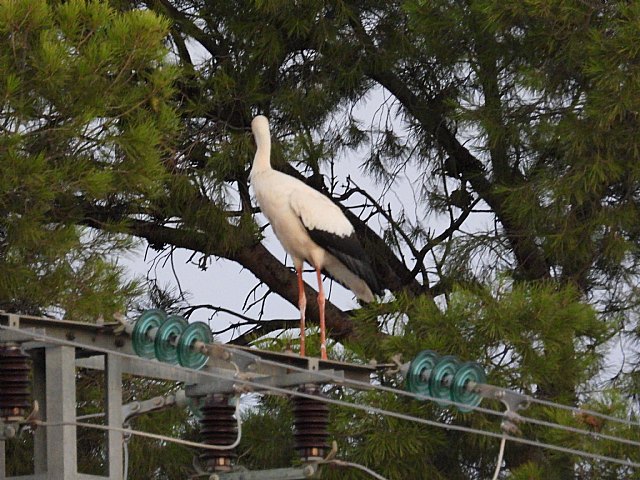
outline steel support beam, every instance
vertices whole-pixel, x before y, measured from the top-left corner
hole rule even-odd
[[[57,346],[45,349],[46,373],[46,395],[47,399],[46,412],[46,421],[54,425],[46,427],[46,442],[47,474],[48,478],[69,480],[77,478],[77,451],[76,426],[63,424],[67,422],[75,422],[76,412],[75,357],[75,348],[66,346]]]
[[[195,383],[207,380],[209,377],[198,371],[189,371],[173,365],[147,359],[132,357],[124,357],[118,356],[121,363],[122,372],[137,376],[180,382],[191,383]],[[99,354],[94,356],[76,359],[76,365],[81,368],[100,370],[104,369],[103,355]],[[230,366],[229,371],[233,371]]]
[[[47,403],[46,380],[45,353],[43,348],[30,350],[32,358],[33,372],[32,394],[34,401],[38,402],[41,419],[46,413]],[[45,474],[47,470],[47,428],[41,427],[34,430],[34,470],[35,474]]]
[[[108,426],[121,428],[123,424],[122,391],[122,369],[121,358],[115,355],[108,354],[104,356],[105,368],[105,397],[106,421]],[[116,431],[110,429],[107,433],[107,451],[109,463],[108,475],[109,480],[122,480],[123,476],[123,433]]]
[[[2,440],[0,440],[0,479],[2,479],[6,478],[6,466],[5,447],[5,442]]]
[[[210,480],[300,480],[318,478],[316,475],[319,467],[315,464],[310,464],[300,468],[287,468],[253,471],[242,471],[226,473],[216,473],[212,474],[207,478]]]

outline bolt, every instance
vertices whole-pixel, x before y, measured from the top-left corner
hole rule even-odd
[[[15,437],[16,433],[17,433],[15,427],[11,425],[6,425],[4,428],[3,434],[3,438],[7,439]]]
[[[311,465],[306,465],[303,470],[302,472],[305,477],[310,477],[314,475],[316,471],[316,470],[315,466]]]

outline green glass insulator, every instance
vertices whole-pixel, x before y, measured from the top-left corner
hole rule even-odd
[[[155,358],[154,340],[148,334],[150,330],[155,329],[160,327],[162,323],[166,321],[167,317],[164,311],[157,309],[153,309],[143,312],[136,321],[131,335],[132,339],[132,347],[137,355],[144,358]]]
[[[177,354],[180,365],[187,368],[198,369],[202,368],[207,362],[210,357],[201,352],[194,350],[194,343],[198,341],[208,344],[213,342],[213,336],[211,330],[207,324],[203,322],[193,322],[182,332],[177,347]]]
[[[454,356],[448,355],[440,358],[440,360],[434,366],[429,379],[429,394],[436,399],[442,399],[451,400],[451,388],[453,383],[453,379],[460,365],[459,360]],[[447,402],[437,402],[439,406],[446,407],[450,404]]]
[[[452,400],[469,406],[465,407],[458,406],[459,410],[463,412],[469,412],[481,402],[482,398],[479,394],[474,391],[471,387],[477,384],[482,384],[486,383],[486,376],[484,371],[480,365],[474,362],[466,362],[460,366],[454,377],[451,390]]]
[[[413,393],[425,395],[429,395],[429,380],[431,373],[431,371],[440,358],[438,354],[431,350],[424,350],[419,353],[410,364],[406,379],[406,389]]]
[[[187,327],[188,323],[182,316],[176,315],[170,315],[167,319],[157,330],[154,345],[155,354],[157,359],[167,363],[174,364],[178,364],[177,349],[178,338]]]

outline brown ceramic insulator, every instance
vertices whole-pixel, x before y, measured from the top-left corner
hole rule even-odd
[[[323,458],[328,450],[328,446],[327,441],[328,437],[329,409],[326,403],[319,400],[296,396],[292,398],[294,419],[294,431],[295,447],[300,456],[303,460],[314,460]],[[304,392],[317,394],[317,392],[312,390]]]
[[[22,352],[19,347],[14,345],[8,346],[0,346],[0,418],[6,421],[14,421],[22,419],[26,416],[31,404],[30,397],[30,379],[31,361],[30,357]]]
[[[236,407],[228,404],[228,396],[213,395],[206,399],[205,404],[201,407],[200,434],[202,442],[206,444],[223,446],[232,444],[236,441],[238,433],[237,422],[235,415]],[[230,450],[207,450],[201,454],[199,458],[209,471],[227,471],[231,470],[233,462],[237,455],[235,449]]]

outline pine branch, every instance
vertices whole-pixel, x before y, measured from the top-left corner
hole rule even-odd
[[[171,245],[177,248],[183,248],[235,261],[251,272],[273,292],[296,306],[298,302],[297,280],[295,272],[287,268],[260,243],[240,248],[236,251],[230,252],[211,244],[206,233],[180,228],[170,228],[150,221],[119,214],[126,211],[129,216],[135,213],[126,208],[107,208],[85,204],[81,206],[84,214],[78,223],[92,228],[105,229],[144,238],[152,245]],[[326,301],[325,312],[327,329],[334,340],[341,340],[350,337],[354,334],[353,320],[331,302]],[[307,310],[307,317],[310,324],[319,324],[319,311],[317,301],[317,292],[309,285],[305,283],[305,293],[308,299]],[[263,330],[267,334],[267,327],[260,326],[255,333],[259,336]]]
[[[437,246],[449,238],[457,231],[458,231],[473,209],[473,208],[478,202],[477,198],[460,216],[450,223],[450,225],[438,235],[429,240],[416,254],[416,265],[411,273],[415,276],[420,271],[424,261],[425,256]]]
[[[437,96],[427,99],[417,96],[391,69],[387,68],[376,59],[381,55],[359,21],[352,17],[351,25],[358,40],[362,43],[365,56],[363,60],[365,74],[392,93],[402,105],[424,128],[436,141],[447,154],[455,159],[459,170],[475,191],[492,209],[502,225],[512,247],[523,277],[529,280],[549,279],[549,268],[543,253],[534,241],[534,233],[524,225],[520,224],[509,215],[507,205],[508,197],[496,191],[495,186],[487,177],[484,164],[458,141],[454,133],[448,128],[445,116],[444,98]]]
[[[167,0],[150,0],[145,2],[149,9],[154,10],[173,20],[180,31],[191,37],[199,43],[215,58],[220,58],[228,52],[222,52],[210,36],[197,27],[185,14],[173,6],[171,2]]]
[[[204,309],[212,310],[214,315],[220,313],[224,313],[240,319],[240,321],[233,323],[222,329],[213,331],[213,335],[219,335],[245,327],[252,326],[252,328],[244,333],[232,339],[230,343],[238,345],[247,345],[251,339],[275,331],[298,327],[299,325],[299,319],[256,319],[242,314],[230,309],[215,305],[209,304],[200,304],[196,305],[191,305],[184,309],[184,313],[187,318],[197,310]]]
[[[258,321],[255,327],[240,335],[232,339],[229,343],[236,345],[248,345],[252,341],[269,333],[280,330],[294,329],[299,327],[299,319],[283,319],[281,320],[270,320]]]

